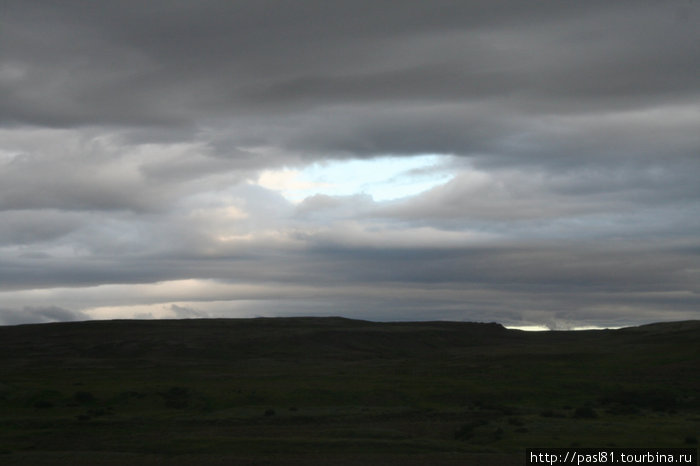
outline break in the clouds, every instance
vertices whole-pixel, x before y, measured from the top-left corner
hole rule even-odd
[[[693,0],[556,2],[486,1],[190,1],[108,2],[7,0],[0,8],[0,324],[98,318],[179,318],[217,316],[333,315],[380,320],[480,320],[516,326],[542,325],[557,328],[630,325],[656,321],[700,318],[700,27],[700,4]]]

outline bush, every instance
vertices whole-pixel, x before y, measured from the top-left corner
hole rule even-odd
[[[555,411],[551,409],[545,409],[547,410],[543,410],[540,414],[541,417],[552,418],[561,418],[566,417],[562,413]]]
[[[675,395],[671,392],[659,389],[655,390],[641,390],[619,389],[610,392],[600,397],[599,401],[604,404],[611,404],[621,406],[652,409],[659,411],[669,411],[675,409],[678,403]]]
[[[166,407],[177,409],[181,409],[186,407],[190,404],[191,394],[187,388],[175,386],[177,387],[172,387],[167,391],[159,394],[165,399],[165,403]]]
[[[33,406],[36,408],[41,409],[51,408],[55,406],[54,405],[51,401],[44,400],[40,400],[35,402]]]
[[[475,420],[464,424],[457,429],[454,434],[454,438],[457,440],[468,440],[474,436],[474,430],[479,427],[487,424],[488,422],[484,420]]]
[[[88,415],[92,417],[98,417],[102,416],[111,415],[113,414],[113,410],[110,408],[95,408],[93,409],[89,409],[87,412]]]
[[[573,413],[572,417],[578,419],[591,419],[599,417],[596,412],[593,408],[589,407],[578,407]]]
[[[605,410],[606,413],[614,415],[635,415],[640,413],[640,411],[637,407],[628,405],[617,405]]]
[[[26,407],[33,407],[37,409],[46,409],[51,408],[55,406],[60,403],[61,397],[61,393],[56,390],[43,390],[33,394],[26,399]]]
[[[85,391],[79,391],[74,393],[73,399],[77,402],[82,404],[94,402],[96,398],[95,397],[92,393]]]

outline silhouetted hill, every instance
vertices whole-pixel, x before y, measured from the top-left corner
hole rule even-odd
[[[699,330],[700,332],[700,320],[691,320],[687,321],[682,321],[655,323],[621,329],[618,330],[622,333],[637,333],[651,335],[651,334],[662,335],[672,335],[679,336],[683,335],[692,336],[696,335]]]
[[[672,343],[678,343],[679,339],[700,341],[700,321],[657,323],[615,330],[528,332],[507,329],[496,323],[448,322],[442,321],[416,322],[373,322],[334,317],[299,317],[295,318],[146,320],[116,320],[34,324],[0,327],[0,340],[5,353],[23,357],[108,357],[127,358],[151,356],[163,357],[224,358],[258,355],[299,356],[306,354],[318,356],[330,353],[336,357],[370,357],[414,354],[483,345],[562,343],[586,343],[631,342],[640,337],[666,338]]]
[[[437,322],[378,323],[333,317],[325,318],[295,318],[209,319],[175,320],[114,320],[22,325],[0,328],[0,338],[5,349],[12,354],[20,354],[24,357],[135,357],[156,356],[160,357],[225,358],[258,355],[278,355],[301,356],[306,353],[316,355],[330,352],[337,356],[357,357],[396,354],[410,354],[440,348],[493,344],[506,340],[519,340],[522,336],[515,332],[510,332],[498,324]]]

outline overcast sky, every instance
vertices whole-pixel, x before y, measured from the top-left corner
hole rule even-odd
[[[369,0],[166,0],[97,2],[85,0],[4,0],[0,5],[0,324],[92,319],[334,315],[373,320],[440,320],[495,321],[512,326],[540,325],[555,328],[632,325],[700,317],[700,3],[694,0],[539,1]]]

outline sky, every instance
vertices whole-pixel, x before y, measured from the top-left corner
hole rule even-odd
[[[557,329],[628,326],[661,321],[700,319],[700,7],[698,0],[588,0],[584,2],[492,0],[294,0],[165,0],[102,2],[82,0],[4,0],[0,5],[0,325],[94,319],[289,316],[338,316],[379,321],[436,320],[499,322],[507,326]]]

